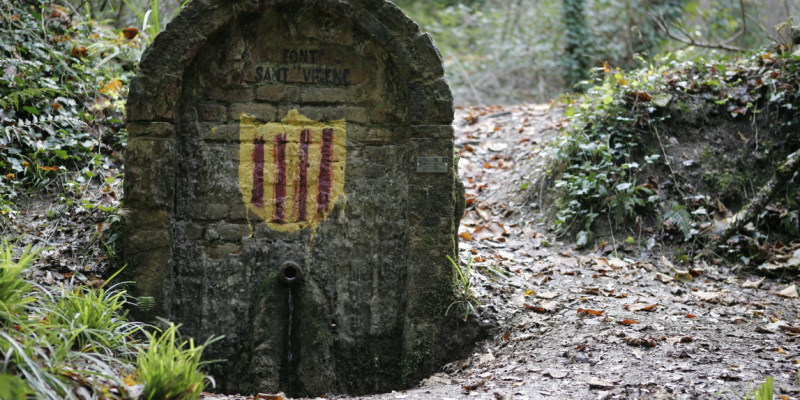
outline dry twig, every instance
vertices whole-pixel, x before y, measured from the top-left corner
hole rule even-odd
[[[647,13],[654,21],[665,33],[669,38],[691,46],[737,52],[745,52],[743,48],[735,46],[731,46],[727,44],[746,32],[746,24],[744,29],[740,31],[732,37],[721,43],[715,44],[703,42],[699,42],[693,39],[690,34],[683,29],[678,25],[673,23],[672,25],[682,33],[686,37],[681,37],[673,33],[668,26],[662,15],[657,18],[653,14]]]

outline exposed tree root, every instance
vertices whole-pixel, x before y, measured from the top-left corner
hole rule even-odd
[[[776,195],[794,175],[800,168],[800,150],[788,156],[786,161],[779,167],[776,170],[771,180],[763,186],[749,204],[748,204],[735,215],[726,221],[727,223],[717,239],[711,244],[711,248],[716,250],[728,240],[732,236],[745,227],[748,223],[753,222],[769,203],[770,204]]]

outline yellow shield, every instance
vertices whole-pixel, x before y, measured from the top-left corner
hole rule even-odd
[[[315,228],[318,223],[325,220],[339,198],[343,194],[346,158],[345,142],[346,126],[345,121],[317,122],[300,115],[297,110],[292,110],[281,122],[258,123],[254,117],[243,114],[240,120],[240,155],[239,182],[244,202],[249,212],[258,215],[271,229],[292,232],[308,227]]]

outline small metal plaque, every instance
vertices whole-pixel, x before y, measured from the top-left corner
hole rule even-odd
[[[417,157],[417,173],[447,173],[448,169],[447,158],[445,157]]]

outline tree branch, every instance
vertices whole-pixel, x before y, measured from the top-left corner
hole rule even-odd
[[[720,235],[713,243],[711,248],[716,250],[722,245],[724,245],[729,238],[738,232],[749,223],[754,221],[767,205],[773,200],[776,195],[794,175],[800,168],[800,150],[788,156],[786,161],[779,167],[775,171],[773,176],[769,182],[763,186],[749,204],[742,209],[734,216],[730,218]]]
[[[703,42],[699,42],[693,39],[690,35],[677,25],[672,24],[687,37],[685,38],[678,36],[671,32],[663,18],[663,15],[657,18],[649,12],[648,14],[654,21],[665,33],[669,38],[691,46],[729,51],[738,52],[744,52],[745,50],[739,47],[726,45],[727,44],[715,44]],[[738,34],[734,36],[740,35]]]

